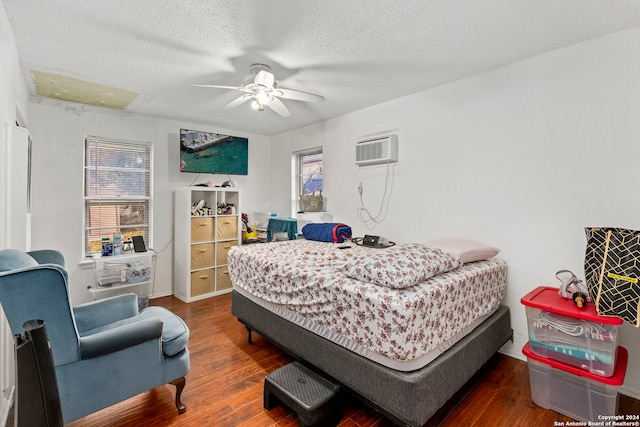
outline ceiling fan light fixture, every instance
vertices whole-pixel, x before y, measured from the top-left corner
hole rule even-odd
[[[263,105],[258,99],[254,99],[251,104],[251,107],[255,110],[259,111],[263,111],[264,109]]]
[[[259,89],[254,92],[254,98],[262,105],[268,105],[271,100],[271,97],[267,91],[263,89]]]
[[[282,117],[288,117],[292,114],[280,98],[306,102],[322,102],[326,99],[322,96],[303,91],[281,88],[276,82],[270,67],[264,64],[252,64],[250,68],[251,74],[246,76],[240,86],[228,86],[208,84],[192,84],[195,86],[236,90],[242,92],[243,94],[225,105],[221,110],[228,110],[236,107],[246,102],[251,101],[251,107],[255,110],[263,112],[265,105]]]

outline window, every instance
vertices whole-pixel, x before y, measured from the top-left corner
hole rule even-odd
[[[151,144],[146,142],[123,141],[91,136],[86,136],[85,142],[84,181],[85,218],[84,229],[84,248],[85,256],[100,252],[103,238],[113,239],[114,234],[119,234],[126,239],[141,235],[149,246],[150,244],[151,193]]]
[[[298,201],[298,211],[307,212],[319,212],[323,210],[323,157],[322,148],[314,148],[316,149],[307,150],[295,153],[295,159],[297,183],[296,188],[296,198]]]

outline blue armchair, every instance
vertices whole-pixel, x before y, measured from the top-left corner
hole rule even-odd
[[[139,312],[136,294],[127,294],[72,307],[69,296],[66,271],[62,254],[54,250],[26,252],[10,249],[0,250],[0,302],[13,334],[22,334],[25,321],[36,319],[44,320],[50,341],[56,373],[63,419],[67,423],[160,385],[171,383],[176,386],[175,404],[180,414],[187,409],[180,399],[190,365],[188,347],[189,329],[183,320],[165,308],[152,306]]]

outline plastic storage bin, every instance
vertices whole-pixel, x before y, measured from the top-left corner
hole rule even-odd
[[[606,317],[597,315],[594,305],[590,303],[583,308],[579,308],[570,300],[559,295],[558,288],[548,287],[538,287],[523,297],[521,301],[525,306],[527,317],[530,347],[533,353],[544,358],[554,360],[575,367],[583,369],[596,375],[608,377],[614,374],[616,359],[616,350],[618,346],[618,330],[623,320],[616,317]]]
[[[110,287],[132,283],[147,282],[152,281],[153,265],[153,256],[145,254],[143,255],[124,255],[99,258],[95,260],[95,268],[97,282],[99,287]]]
[[[147,307],[149,298],[152,291],[154,280],[155,260],[155,256],[153,252],[149,251],[148,252],[104,257],[94,259],[95,267],[96,282],[97,286],[89,286],[88,289],[92,295],[94,300],[106,298],[131,292],[138,295],[138,303],[140,309]]]
[[[254,212],[254,218],[255,226],[257,229],[266,230],[269,222],[269,219],[277,217],[277,213],[269,212]]]
[[[628,358],[627,350],[623,347],[618,347],[616,369],[611,377],[603,377],[592,374],[584,370],[549,359],[543,358],[533,353],[528,342],[522,350],[528,360],[528,364],[532,398],[535,403],[543,408],[550,409],[577,420],[586,422],[599,420],[599,416],[612,416],[617,414],[619,397],[617,389],[624,381]]]

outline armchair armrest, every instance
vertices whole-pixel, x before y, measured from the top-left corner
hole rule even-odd
[[[27,252],[27,254],[33,258],[40,264],[56,264],[65,267],[65,262],[64,257],[61,252],[56,250],[50,249],[45,249],[43,250],[39,250]]]
[[[138,313],[137,294],[125,294],[84,304],[79,305],[73,308],[77,328],[80,334],[86,331],[97,328],[110,323],[136,316]]]
[[[133,323],[128,324],[80,338],[80,355],[81,359],[89,359],[105,355],[155,339],[160,340],[162,333],[163,322],[158,318],[152,318]]]

